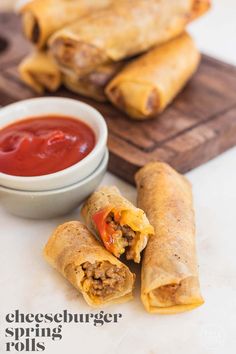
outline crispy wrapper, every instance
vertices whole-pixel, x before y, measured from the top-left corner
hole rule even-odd
[[[200,292],[196,254],[195,237],[195,225],[191,185],[185,177],[179,174],[168,165],[164,163],[156,162],[148,164],[139,170],[135,176],[138,189],[138,206],[142,208],[146,212],[151,224],[153,225],[155,233],[150,238],[144,253],[141,275],[141,299],[147,311],[151,313],[170,314],[190,310],[200,305],[204,302]]]
[[[44,93],[45,89],[49,91],[53,92],[57,90],[61,84],[62,79],[60,71],[57,65],[52,57],[45,51],[35,51],[25,58],[22,61],[19,66],[19,70],[20,76],[23,82],[30,87],[36,92],[40,94]]]
[[[20,13],[22,14],[23,30],[26,37],[39,48],[45,47],[48,38],[56,31],[68,24],[93,11],[96,11],[109,5],[114,0],[35,0],[27,3],[20,9]]]
[[[195,0],[178,0],[174,1],[160,0],[120,0],[114,2],[108,7],[104,9],[83,18],[55,33],[49,41],[52,53],[60,65],[70,68],[78,73],[78,75],[83,75],[92,71],[95,67],[109,62],[121,60],[143,52],[154,46],[173,38],[182,33],[186,25],[192,18],[192,13]]]
[[[44,249],[44,255],[49,264],[60,272],[74,287],[80,291],[88,304],[93,307],[97,307],[112,303],[118,303],[132,299],[132,291],[135,277],[130,271],[127,266],[120,262],[117,258],[112,255],[100,244],[83,224],[77,221],[72,221],[63,224],[56,228],[47,243]]]
[[[109,98],[116,107],[125,112],[132,118],[137,119],[145,119],[153,117],[164,110],[166,106],[170,103],[196,71],[200,60],[200,55],[192,39],[188,34],[184,33],[178,37],[153,49],[139,58],[134,60],[123,69],[107,86],[106,91]]]
[[[137,208],[120,194],[119,190],[113,186],[107,186],[109,187],[104,187],[91,195],[82,208],[82,214],[88,227],[92,230],[96,232],[103,242],[105,247],[117,257],[120,257],[121,254],[125,253],[127,259],[132,259],[139,264],[140,260],[140,253],[146,246],[148,238],[153,232],[153,228],[150,224],[143,210]]]
[[[71,91],[77,93],[86,97],[89,97],[101,102],[107,101],[107,97],[105,94],[105,87],[114,76],[120,70],[124,64],[123,62],[116,62],[118,63],[113,63],[100,66],[95,69],[90,73],[81,77],[79,76],[71,70],[65,70],[65,68],[62,68],[63,73],[63,82],[66,87]]]
[[[211,7],[211,0],[194,0],[193,5],[190,21],[194,20],[200,17],[206,13]]]

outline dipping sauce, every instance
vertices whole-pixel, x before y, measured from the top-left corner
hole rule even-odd
[[[48,116],[43,116],[22,120],[7,126],[0,130],[0,172],[16,176],[40,176],[58,172],[75,164],[87,156],[95,146],[95,135],[91,128],[81,121],[67,116],[50,115]]]

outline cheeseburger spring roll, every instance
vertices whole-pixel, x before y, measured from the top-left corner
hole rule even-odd
[[[134,60],[123,69],[108,85],[106,92],[112,103],[121,110],[127,113],[131,118],[138,119],[146,119],[155,115],[163,111],[165,107],[169,104],[184,86],[197,69],[200,59],[200,55],[193,41],[189,35],[185,33],[178,37],[153,49],[139,58]]]
[[[48,38],[56,31],[68,24],[93,11],[96,11],[109,5],[114,0],[36,0],[27,2],[20,10],[21,15],[22,13],[23,30],[26,37],[39,48],[42,48],[46,43]]]
[[[62,29],[54,34],[50,40],[51,51],[59,64],[76,71],[78,75],[83,75],[91,71],[96,67],[103,64],[124,59],[148,50],[152,46],[162,43],[182,33],[186,25],[192,17],[192,13],[194,0],[178,0],[174,1],[160,0],[119,0],[112,3],[109,7],[87,16]]]
[[[125,252],[127,259],[131,259],[138,263],[140,262],[140,254],[147,244],[148,238],[153,232],[153,228],[150,224],[143,210],[137,208],[122,196],[117,188],[113,186],[100,188],[100,190],[92,194],[82,208],[82,214],[88,227],[93,230],[98,234],[107,250],[114,254],[117,258]]]
[[[77,221],[72,221],[61,225],[54,231],[47,243],[44,250],[44,255],[47,261],[55,268],[76,288],[81,292],[84,298],[89,305],[95,307],[106,304],[126,301],[132,298],[132,291],[134,283],[134,276],[129,270],[127,266],[122,263],[115,257],[105,250],[84,225]]]
[[[125,64],[122,62],[116,62],[118,63],[113,63],[100,66],[94,70],[90,73],[81,77],[79,76],[71,70],[61,70],[64,72],[63,77],[63,82],[65,86],[71,91],[82,95],[86,97],[90,97],[98,101],[106,101],[107,99],[104,91],[106,86],[109,82],[114,76],[121,68]]]
[[[151,236],[144,252],[141,275],[141,298],[147,311],[151,313],[157,313],[170,314],[190,310],[200,305],[204,302],[200,292],[198,275],[195,240],[195,228],[193,204],[191,186],[187,179],[178,173],[165,163],[154,162],[148,164],[139,170],[136,176],[136,181],[138,189],[138,206],[145,211],[151,223],[154,227],[154,235]]]
[[[53,92],[57,90],[61,84],[61,74],[59,69],[53,58],[45,51],[37,51],[24,58],[19,67],[20,76],[23,82],[30,87],[37,93],[41,94],[44,93],[45,89],[49,91]]]
[[[194,20],[202,16],[203,15],[210,9],[211,5],[211,0],[194,0],[193,2],[193,6],[191,14],[191,19],[189,20]]]

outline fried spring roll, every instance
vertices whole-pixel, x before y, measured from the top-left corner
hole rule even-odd
[[[91,12],[108,6],[113,0],[35,0],[28,3],[20,9],[20,13],[22,14],[23,30],[26,37],[39,48],[44,47],[49,37],[56,31],[68,24]]]
[[[195,241],[195,225],[191,186],[187,179],[178,173],[165,163],[154,162],[148,164],[139,170],[135,177],[138,189],[138,206],[144,210],[154,228],[155,233],[150,238],[144,253],[141,275],[141,299],[147,311],[151,313],[157,313],[170,314],[190,310],[200,305],[204,302],[200,293],[197,264]]]
[[[86,97],[90,97],[98,101],[102,102],[107,101],[107,98],[104,91],[106,86],[109,82],[114,76],[120,70],[124,64],[123,62],[116,62],[118,63],[113,63],[100,66],[90,73],[84,76],[80,77],[71,70],[64,70],[63,78],[63,82],[66,87],[71,91],[82,95]]]
[[[53,92],[57,90],[61,84],[61,74],[59,69],[53,58],[46,52],[42,51],[37,51],[39,52],[34,52],[25,58],[20,64],[19,69],[20,76],[23,82],[30,87],[36,92],[40,94],[44,93],[45,89],[49,91]]]
[[[92,194],[82,208],[82,214],[88,227],[96,232],[103,242],[106,249],[118,257],[125,252],[127,259],[132,259],[139,264],[140,260],[140,253],[146,246],[148,238],[153,232],[153,228],[150,224],[143,210],[137,208],[122,196],[117,188],[113,186],[100,188],[100,190]]]
[[[111,80],[106,89],[106,93],[110,100],[116,107],[125,112],[132,118],[137,119],[146,119],[154,116],[163,111],[165,107],[169,104],[184,86],[197,69],[200,59],[200,55],[193,41],[189,35],[185,33],[180,36],[164,44],[153,49],[149,52],[136,59],[129,64],[122,70]]]
[[[61,225],[54,231],[47,243],[44,250],[44,255],[47,261],[55,268],[76,288],[81,292],[84,298],[89,305],[95,307],[110,303],[117,303],[126,301],[132,298],[132,292],[134,281],[134,276],[125,265],[103,248],[104,247],[100,244],[83,224],[77,221],[72,221]]]
[[[174,1],[160,0],[120,0],[115,2],[105,9],[99,11],[83,18],[55,33],[50,40],[51,51],[59,64],[72,69],[79,75],[83,75],[91,71],[99,65],[114,61],[118,61],[127,58],[145,51],[153,46],[164,42],[182,33],[186,25],[192,17],[192,13],[194,0],[178,0]]]
[[[191,15],[191,20],[194,20],[202,16],[203,15],[210,9],[211,5],[211,0],[194,0],[193,5],[193,7]]]

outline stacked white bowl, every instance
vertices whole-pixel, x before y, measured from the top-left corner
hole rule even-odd
[[[0,110],[0,129],[16,121],[27,118],[37,118],[38,116],[59,115],[72,117],[86,123],[94,132],[96,141],[93,150],[82,160],[70,167],[58,172],[46,175],[33,177],[23,177],[10,175],[0,172],[0,204],[7,210],[13,214],[24,217],[33,218],[49,218],[65,214],[75,208],[90,194],[94,191],[99,184],[106,170],[108,162],[107,137],[107,127],[104,119],[100,113],[92,107],[86,104],[76,100],[65,98],[53,97],[43,98],[43,97],[18,102],[10,105]]]

